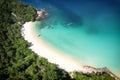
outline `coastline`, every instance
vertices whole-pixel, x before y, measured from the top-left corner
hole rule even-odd
[[[49,62],[56,64],[58,67],[63,69],[68,72],[74,71],[78,71],[87,72],[89,71],[84,68],[85,65],[76,60],[69,56],[64,54],[61,52],[51,47],[44,42],[35,32],[33,26],[34,28],[34,22],[30,21],[31,22],[25,22],[27,23],[23,24],[22,32],[21,33],[25,40],[26,40],[31,43],[32,43],[32,46],[28,47],[38,55],[42,57],[47,58]]]
[[[66,54],[51,47],[42,40],[39,36],[39,35],[36,34],[34,30],[34,22],[30,21],[31,22],[26,22],[21,29],[21,33],[24,39],[28,41],[28,42],[32,44],[29,48],[30,49],[34,52],[41,57],[44,57],[45,58],[50,62],[54,64],[58,67],[65,70],[65,71],[70,72],[77,72],[90,73],[94,72],[97,73],[97,72],[101,73],[101,74],[105,72],[109,74],[117,80],[120,80],[120,78],[118,77],[108,69],[106,68],[96,68],[89,66],[86,65],[82,63],[76,59],[72,58],[71,56],[67,55]]]

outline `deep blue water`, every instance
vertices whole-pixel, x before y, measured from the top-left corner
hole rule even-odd
[[[120,57],[120,1],[118,0],[70,0],[34,0],[36,1],[30,0],[21,0],[37,8],[41,8],[45,7],[49,14],[47,18],[41,21],[41,25],[39,20],[35,25],[35,29],[36,33],[41,35],[41,38],[53,47],[59,50],[61,50],[67,54],[72,56],[85,63],[86,64],[96,67],[107,67],[113,72],[119,76],[120,76],[120,61],[119,63]]]

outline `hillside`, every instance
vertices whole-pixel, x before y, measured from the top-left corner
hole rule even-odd
[[[34,17],[36,16],[36,11],[33,7],[17,1],[15,0],[0,0],[0,80],[39,80],[113,80],[115,79],[105,73],[101,74],[101,73],[94,74],[96,73],[86,74],[79,72],[71,72],[71,73],[73,76],[73,78],[70,77],[69,73],[59,68],[53,64],[48,62],[47,59],[40,57],[39,57],[33,52],[29,49],[28,48],[30,45],[31,44],[24,40],[20,33],[20,30],[23,24],[28,21],[34,21]]]

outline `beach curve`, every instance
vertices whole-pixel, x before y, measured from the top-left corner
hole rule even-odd
[[[49,62],[56,64],[59,68],[63,69],[68,72],[74,71],[78,71],[87,72],[89,71],[84,68],[85,65],[82,63],[63,53],[64,52],[61,52],[51,47],[42,40],[35,32],[33,26],[34,28],[34,22],[30,21],[31,22],[25,22],[27,23],[23,24],[22,32],[21,33],[25,40],[26,40],[31,43],[32,43],[32,46],[28,47],[38,55],[42,57],[47,58]]]
[[[29,48],[30,49],[34,52],[41,57],[44,57],[45,58],[50,62],[56,65],[60,68],[63,69],[68,72],[77,72],[90,73],[95,72],[95,73],[99,72],[102,73],[106,72],[107,73],[113,77],[116,79],[114,80],[120,80],[120,78],[113,73],[107,68],[106,67],[104,68],[95,68],[91,66],[86,65],[81,62],[78,60],[68,55],[67,55],[61,51],[59,51],[56,49],[55,49],[43,41],[40,37],[40,36],[35,33],[34,26],[35,22],[29,21],[31,22],[26,22],[21,29],[21,34],[25,40],[32,44]]]

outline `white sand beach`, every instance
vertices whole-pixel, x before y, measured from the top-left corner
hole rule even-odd
[[[48,59],[48,61],[57,65],[58,65],[58,67],[67,71],[67,72],[74,71],[79,71],[86,72],[90,71],[85,69],[83,64],[71,57],[51,47],[47,44],[41,39],[40,38],[35,32],[33,26],[34,28],[33,24],[34,26],[34,22],[30,21],[32,22],[26,22],[23,26],[22,31],[21,29],[21,33],[25,40],[27,40],[27,41],[32,43],[33,45],[29,48],[36,53],[38,55],[47,59]]]
[[[39,35],[36,34],[34,30],[34,22],[30,21],[31,22],[27,22],[24,24],[23,25],[22,30],[21,28],[21,33],[25,40],[27,40],[27,41],[32,43],[32,46],[30,47],[28,47],[38,55],[41,57],[47,58],[46,59],[50,62],[56,64],[59,68],[63,69],[68,72],[76,71],[80,71],[84,73],[99,72],[106,72],[112,76],[116,78],[116,80],[119,80],[119,78],[109,70],[106,68],[95,68],[90,66],[86,66],[86,65],[82,63],[78,60],[62,52],[57,50],[58,49],[55,49],[49,45],[44,42],[39,36]]]

